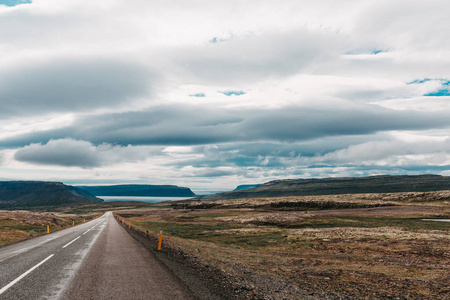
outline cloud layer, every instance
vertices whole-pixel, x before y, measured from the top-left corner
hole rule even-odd
[[[3,79],[0,83],[0,104],[2,108],[0,114],[1,118],[9,118],[58,112],[84,112],[106,107],[113,107],[119,104],[125,104],[138,97],[149,96],[152,79],[149,71],[135,64],[121,62],[120,59],[112,60],[95,59],[79,60],[73,60],[69,58],[49,61],[45,63],[37,63],[17,68],[5,69],[0,75]]]
[[[145,160],[149,152],[130,147],[114,146],[107,144],[102,144],[95,146],[88,142],[84,141],[79,141],[71,139],[61,139],[57,140],[51,140],[45,144],[33,144],[23,147],[15,153],[15,160],[36,164],[49,165],[56,165],[69,167],[76,166],[87,168],[93,168],[125,162],[136,162],[141,160]]]
[[[57,173],[61,180],[76,183],[109,182],[178,183],[200,189],[210,186],[228,188],[245,183],[258,183],[276,178],[297,177],[354,176],[388,173],[393,174],[436,173],[449,175],[450,43],[447,37],[450,7],[445,1],[330,1],[285,1],[282,7],[274,1],[153,1],[122,1],[36,0],[31,3],[16,1],[14,6],[0,5],[0,147],[1,179],[52,179]]]

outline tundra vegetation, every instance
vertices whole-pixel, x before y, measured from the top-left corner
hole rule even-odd
[[[42,208],[34,211],[0,211],[0,245],[17,241],[45,233],[47,224],[54,231],[82,222],[112,210],[127,222],[131,222],[133,229],[153,238],[162,230],[164,234],[163,248],[182,253],[181,257],[193,259],[202,265],[220,271],[228,278],[240,297],[267,299],[322,299],[326,298],[369,299],[379,298],[406,299],[448,299],[450,292],[450,222],[425,221],[421,219],[450,219],[450,191],[432,192],[386,193],[248,198],[208,201],[193,200],[164,202],[157,204],[138,202],[116,202],[75,204]]]
[[[73,214],[66,214],[46,212],[14,211],[4,211],[0,210],[0,246],[40,235],[47,233],[47,226],[49,226],[49,231],[51,232],[65,228],[73,225],[73,221],[76,224],[83,222],[83,217]]]
[[[234,287],[248,291],[248,297],[267,299],[322,299],[326,298],[371,299],[377,298],[408,299],[448,299],[450,292],[450,222],[425,221],[421,219],[450,218],[450,191],[428,192],[279,197],[204,201],[181,201],[156,204],[150,208],[115,211],[119,216],[132,224],[133,228],[153,237],[162,230],[164,234],[164,247],[169,247],[197,259],[204,265],[218,269],[234,280]]]
[[[49,226],[49,231],[51,232],[63,229],[72,226],[75,222],[75,225],[79,224],[85,220],[88,221],[101,215],[105,212],[111,210],[136,209],[149,207],[148,204],[141,202],[105,202],[101,203],[93,202],[82,204],[74,204],[63,206],[51,206],[35,208],[34,211],[20,210],[0,210],[0,246],[19,241],[47,233],[47,226]]]

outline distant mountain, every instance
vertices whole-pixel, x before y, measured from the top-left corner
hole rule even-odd
[[[254,188],[238,190],[206,196],[201,198],[204,201],[226,199],[265,197],[296,196],[317,195],[346,194],[369,193],[415,192],[420,192],[444,190],[450,190],[450,177],[437,175],[397,176],[381,175],[383,176],[360,177],[348,178],[350,177],[315,179],[294,179],[278,180],[265,183]]]
[[[254,188],[259,186],[261,184],[254,184],[252,185],[241,185],[237,186],[234,190],[235,191],[246,189]]]
[[[102,200],[85,191],[75,187],[65,185],[59,182],[24,181],[5,181],[0,183],[0,209],[10,209],[35,207],[56,206],[76,204],[82,204],[92,202],[101,202]]]
[[[189,188],[185,187],[180,187],[173,185],[112,185],[108,186],[79,186],[78,188],[82,189],[94,195],[99,196],[146,196],[150,197],[152,196],[161,197],[194,197],[195,195]]]

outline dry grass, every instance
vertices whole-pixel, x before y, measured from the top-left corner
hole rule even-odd
[[[73,221],[77,224],[81,223],[86,218],[92,218],[92,216],[83,216],[72,214],[55,213],[45,212],[13,211],[0,211],[0,246],[47,233],[47,224],[51,232],[71,226]]]
[[[422,221],[422,218],[449,218],[449,204],[446,199],[448,192],[437,192],[437,194],[411,193],[372,195],[353,195],[298,197],[229,200],[212,202],[209,209],[202,207],[194,209],[202,203],[190,201],[184,209],[164,209],[117,212],[141,230],[155,233],[161,230],[165,232],[165,244],[200,258],[204,263],[221,269],[255,291],[258,297],[268,299],[294,299],[304,297],[305,293],[317,298],[379,299],[389,298],[412,299],[448,299],[450,295],[449,282],[450,262],[450,223]],[[321,201],[373,205],[365,208],[297,211],[287,210],[281,205],[266,205],[277,201],[281,203],[290,202]],[[397,206],[378,207],[379,201],[386,201]],[[437,197],[430,200],[430,194]],[[417,202],[420,197],[425,202]]]

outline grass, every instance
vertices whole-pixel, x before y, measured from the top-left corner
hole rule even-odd
[[[399,227],[408,230],[440,230],[449,231],[449,224],[444,222],[424,221],[420,218],[383,218],[379,217],[373,218],[353,216],[349,217],[350,216],[325,216],[323,217],[316,217],[303,220],[293,221],[276,220],[268,221],[253,221],[250,223],[261,226],[276,226],[282,228],[322,228],[345,227],[362,227],[366,228],[387,227]]]
[[[426,298],[445,299],[450,294],[448,274],[450,263],[450,223],[425,221],[421,218],[450,218],[450,205],[446,192],[423,194],[414,193],[316,196],[244,199],[208,202],[204,205],[198,201],[171,202],[155,204],[123,202],[96,203],[87,205],[52,208],[53,212],[44,211],[32,212],[0,211],[0,245],[20,240],[45,233],[48,224],[52,231],[71,226],[74,219],[78,223],[112,209],[138,230],[155,235],[162,230],[164,234],[164,246],[170,245],[198,258],[203,263],[220,269],[239,281],[239,285],[250,286],[259,295],[274,299],[287,298],[291,299],[302,298],[305,293],[316,293],[319,298],[333,297],[351,299],[393,298],[397,297],[416,299]]]
[[[335,209],[341,204],[329,205],[333,210],[307,211],[286,211],[286,197],[278,199],[282,204],[274,205],[277,199],[253,199],[251,203],[243,199],[208,203],[210,208],[194,209],[198,202],[184,202],[185,208],[159,209],[157,204],[150,210],[116,211],[120,216],[131,222],[140,230],[155,234],[163,229],[166,243],[201,259],[203,263],[219,268],[241,281],[245,285],[253,287],[257,294],[270,298],[301,298],[304,293],[317,293],[322,298],[333,296],[347,299],[380,298],[422,298],[445,299],[449,292],[448,268],[450,264],[450,224],[443,222],[421,221],[422,218],[449,217],[448,203],[442,202],[444,206],[428,206],[416,201],[417,205],[382,207],[371,205],[367,210],[356,204],[354,209]],[[352,201],[343,195],[340,199],[329,197],[338,201]],[[379,199],[365,201],[369,204],[379,203]],[[361,197],[355,196],[356,202],[360,203]],[[402,201],[409,202],[402,196]]]
[[[47,224],[51,232],[66,228],[72,225],[74,220],[75,225],[83,222],[83,220],[89,220],[99,216],[107,211],[118,209],[121,210],[125,209],[148,208],[152,206],[142,202],[110,202],[75,205],[51,207],[43,207],[37,208],[32,211],[21,210],[19,211],[12,211],[0,210],[0,246],[4,245],[47,233]]]
[[[6,244],[18,241],[26,238],[31,237],[42,234],[46,232],[46,228],[36,225],[24,223],[19,223],[11,220],[7,220],[1,219],[0,222],[0,246]]]

